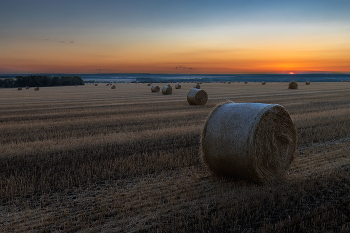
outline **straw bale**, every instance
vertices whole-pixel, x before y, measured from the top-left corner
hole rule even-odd
[[[163,95],[168,95],[172,94],[172,88],[168,83],[167,85],[163,87],[162,92]]]
[[[107,83],[106,86],[109,86],[109,83]]]
[[[223,81],[223,83],[226,83],[226,81]]]
[[[222,81],[219,82],[222,83]]]
[[[27,86],[26,85],[26,89],[29,89],[31,87]]]
[[[176,84],[175,87],[175,89],[181,89],[181,85],[180,84]]]
[[[35,91],[39,91],[39,87],[35,87],[34,89]]]
[[[112,85],[111,88],[112,89],[116,89],[116,85]]]
[[[231,84],[230,80],[228,83],[229,84]]]
[[[151,88],[151,92],[159,92],[160,91],[160,87],[158,86],[152,86]]]
[[[264,81],[263,80],[262,85],[266,85],[266,82]]]
[[[306,85],[310,85],[310,81],[306,81],[305,83]]]
[[[246,84],[249,82],[245,81],[243,82]]]
[[[151,86],[151,83],[148,83],[147,86]]]
[[[98,86],[98,84],[94,84],[94,86]]]
[[[207,103],[208,97],[207,93],[203,90],[195,88],[194,88],[190,90],[187,96],[187,100],[190,105],[205,105]]]
[[[202,82],[199,82],[199,84],[202,84]]]
[[[193,88],[200,89],[200,84],[198,83],[196,83]]]
[[[281,179],[287,172],[293,159],[297,143],[297,132],[288,112],[281,106],[276,104],[246,103],[236,103],[228,102],[217,106],[210,114],[207,118],[202,131],[201,138],[201,145],[202,159],[212,173],[231,176],[231,177],[247,179],[262,183],[275,181]]]
[[[240,83],[240,81],[237,81],[237,83]]]
[[[22,90],[22,87],[18,87],[18,90]]]
[[[296,81],[291,81],[288,86],[288,89],[297,89],[298,87],[298,85]]]

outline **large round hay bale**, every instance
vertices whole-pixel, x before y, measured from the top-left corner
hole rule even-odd
[[[200,89],[200,84],[198,83],[196,83],[193,88]]]
[[[175,89],[181,89],[181,85],[180,84],[176,84],[175,87]]]
[[[112,89],[116,89],[116,85],[112,85],[111,88]]]
[[[201,148],[203,161],[214,174],[219,174],[228,175],[234,177],[247,179],[262,183],[277,180],[283,177],[287,171],[293,159],[297,143],[297,132],[291,119],[288,113],[282,106],[275,104],[245,103],[234,103],[230,102],[219,105],[215,108],[208,117],[203,128],[201,136]]]
[[[168,83],[164,88],[163,86],[162,93],[164,95],[168,95],[172,94],[172,88]]]
[[[18,90],[22,90],[22,87],[18,87]]]
[[[262,85],[266,85],[266,81],[264,81],[263,80]]]
[[[35,87],[34,89],[35,91],[39,91],[39,87]]]
[[[160,91],[160,87],[158,86],[152,86],[151,88],[151,92],[159,92]]]
[[[310,85],[310,81],[306,81],[305,83],[306,85]]]
[[[288,86],[288,89],[297,89],[298,87],[298,85],[296,81],[291,81]]]
[[[187,100],[190,105],[205,105],[207,103],[208,97],[207,93],[203,90],[195,88],[194,88],[190,90],[187,96]]]

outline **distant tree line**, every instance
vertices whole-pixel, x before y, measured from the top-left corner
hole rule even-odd
[[[29,76],[17,76],[14,78],[10,78],[0,79],[0,87],[6,88],[17,87],[23,87],[28,86],[32,87],[36,86],[38,87],[53,86],[64,86],[81,85],[85,85],[84,82],[81,77],[77,76],[73,76],[50,77],[38,75],[31,75]]]

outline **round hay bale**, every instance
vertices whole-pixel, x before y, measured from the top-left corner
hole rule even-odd
[[[116,85],[112,85],[111,88],[112,89],[116,89]]]
[[[200,89],[200,84],[198,83],[196,83],[193,88]]]
[[[298,87],[298,85],[296,81],[291,81],[288,86],[288,89],[297,89]]]
[[[226,83],[226,81],[223,81],[223,83]]]
[[[310,85],[310,81],[306,81],[305,83],[306,85]]]
[[[245,81],[243,82],[246,84],[249,82]]]
[[[349,82],[349,80],[346,81]]]
[[[168,95],[172,94],[172,88],[168,83],[164,88],[163,86],[162,93],[164,95]]]
[[[187,100],[190,105],[205,105],[207,103],[208,97],[207,93],[203,90],[195,88],[194,88],[190,90],[187,96]]]
[[[202,84],[202,82],[199,82],[199,84]]]
[[[237,83],[240,83],[240,81],[237,81]]]
[[[22,90],[22,87],[18,87],[18,90]]]
[[[176,84],[175,87],[175,89],[181,89],[181,85],[180,84]]]
[[[79,85],[75,84],[75,88],[76,87]]]
[[[266,82],[264,81],[263,80],[262,85],[266,85]]]
[[[26,89],[29,89],[29,86],[26,86]]]
[[[39,87],[35,87],[34,89],[35,91],[39,91]]]
[[[107,83],[106,86],[109,86],[109,83]]]
[[[219,82],[222,83],[222,81]]]
[[[216,174],[228,175],[237,178],[247,179],[262,183],[269,182],[280,179],[285,175],[293,159],[297,143],[297,132],[293,123],[288,113],[282,106],[275,104],[247,103],[236,103],[228,102],[217,106],[208,116],[201,134],[201,149],[203,162],[207,165],[210,171]]]
[[[94,84],[94,86],[98,86],[98,84]]]
[[[151,83],[148,83],[147,86],[151,86]]]
[[[151,88],[151,92],[159,92],[160,91],[160,87],[158,86],[152,86]]]
[[[228,83],[229,84],[231,84],[230,80]]]

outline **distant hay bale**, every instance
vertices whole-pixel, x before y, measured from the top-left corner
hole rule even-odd
[[[151,86],[151,83],[148,83],[147,86]]]
[[[298,85],[296,81],[291,81],[288,86],[288,89],[297,89],[298,87]]]
[[[202,160],[214,174],[228,175],[237,178],[247,179],[262,183],[274,181],[282,178],[288,170],[293,158],[297,143],[297,132],[288,112],[282,106],[275,104],[247,103],[236,103],[228,102],[217,106],[208,116],[203,128],[201,136],[201,144]]]
[[[176,84],[175,87],[175,89],[181,89],[181,85],[180,84]]]
[[[230,80],[228,83],[229,84],[231,84]]]
[[[306,81],[305,83],[306,85],[310,85],[310,81]]]
[[[29,89],[31,87],[27,86],[26,85],[26,89]]]
[[[111,88],[112,89],[116,89],[116,85],[112,85]]]
[[[160,87],[158,86],[152,86],[151,88],[151,92],[159,92],[160,91]]]
[[[196,83],[193,88],[200,89],[200,84],[198,83]]]
[[[76,87],[79,85],[75,84],[75,88]]]
[[[22,90],[22,87],[18,87],[18,90]]]
[[[202,84],[202,82],[199,82],[199,84]]]
[[[39,91],[39,87],[35,87],[34,89],[35,91]]]
[[[94,84],[94,86],[98,86],[98,84]]]
[[[208,97],[207,93],[203,90],[195,88],[194,88],[190,90],[187,96],[187,100],[190,105],[205,105],[207,103]]]
[[[219,82],[222,83],[222,81]]]
[[[262,85],[266,85],[266,82],[264,81],[263,80]]]
[[[349,80],[346,81],[349,82]]]
[[[105,85],[108,86],[109,86],[109,82],[108,84]]]
[[[237,81],[237,83],[240,83],[240,81]]]
[[[226,81],[223,81],[223,83],[226,83]]]
[[[245,81],[243,82],[246,84],[249,82]]]
[[[167,85],[163,87],[162,92],[163,95],[168,95],[172,94],[172,88],[168,83]]]

